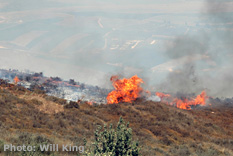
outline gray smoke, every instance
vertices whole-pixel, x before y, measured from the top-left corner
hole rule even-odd
[[[227,0],[223,1],[217,0],[207,0],[200,16],[203,23],[207,23],[208,28],[205,28],[194,35],[179,36],[174,40],[166,45],[166,54],[169,59],[177,60],[178,67],[168,74],[167,78],[159,85],[158,90],[169,92],[177,93],[178,92],[192,94],[192,93],[199,94],[202,90],[206,90],[210,96],[227,97],[232,97],[233,95],[233,48],[233,6],[232,1]],[[182,63],[178,62],[181,60],[185,61]]]

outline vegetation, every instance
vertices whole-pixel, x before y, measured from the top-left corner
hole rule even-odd
[[[106,105],[100,105],[92,106],[84,102],[78,103],[68,103],[58,98],[49,97],[44,94],[38,94],[32,91],[27,90],[0,80],[0,156],[2,153],[2,145],[5,143],[20,144],[24,142],[39,144],[46,141],[37,141],[38,136],[47,140],[47,142],[56,143],[60,146],[63,144],[68,144],[83,145],[83,138],[85,137],[87,141],[86,147],[92,147],[90,150],[92,154],[105,153],[105,155],[110,155],[117,152],[123,154],[127,153],[132,155],[138,152],[138,145],[131,141],[137,138],[140,146],[140,154],[144,156],[164,155],[173,156],[185,155],[200,156],[216,155],[221,156],[233,155],[233,105],[213,105],[209,107],[198,107],[190,111],[182,110],[157,102],[138,100],[131,104],[125,103]],[[123,121],[118,122],[120,115],[125,120],[130,122],[131,130]],[[56,154],[65,155],[64,153],[44,153],[41,155],[47,155]],[[78,153],[71,152],[65,154],[70,155],[77,155]],[[111,122],[114,125],[122,125],[118,128],[110,125]],[[124,146],[127,150],[119,150]],[[94,145],[90,142],[95,140]],[[97,129],[95,135],[92,134]]]
[[[138,143],[136,142],[132,142],[132,130],[133,129],[129,128],[129,123],[125,125],[124,121],[123,120],[121,116],[116,129],[117,130],[113,129],[113,127],[111,123],[108,129],[106,125],[104,125],[104,129],[105,130],[101,131],[102,127],[100,126],[96,129],[95,133],[95,137],[94,148],[93,152],[89,150],[90,152],[91,153],[86,155],[100,155],[123,156],[138,156],[139,154],[139,150]]]
[[[26,151],[14,152],[8,151],[3,154],[7,155],[11,155],[26,156],[32,156],[49,155],[54,155],[55,153],[56,152],[45,151],[41,151],[40,148],[41,144],[42,146],[45,145],[54,143],[50,140],[46,138],[46,136],[41,135],[37,135],[23,132],[16,135],[16,136],[11,138],[11,141],[14,145],[19,146],[25,145],[26,146],[30,145],[31,146],[35,146],[35,151]]]

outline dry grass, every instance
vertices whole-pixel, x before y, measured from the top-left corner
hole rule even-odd
[[[17,142],[17,137],[26,132],[30,135],[43,135],[50,139],[52,142],[61,144],[78,142],[79,144],[83,144],[83,137],[87,138],[89,145],[94,135],[94,131],[98,125],[113,123],[115,126],[121,115],[125,121],[129,121],[133,131],[133,137],[136,141],[138,139],[142,149],[141,153],[146,156],[163,155],[169,155],[173,156],[178,155],[206,156],[211,155],[233,155],[233,107],[214,106],[206,108],[197,108],[190,111],[178,109],[161,103],[139,100],[131,104],[126,103],[109,105],[91,106],[84,102],[79,104],[75,103],[66,104],[64,100],[20,89],[15,86],[11,87],[2,86],[0,90],[0,133],[0,141],[9,142],[13,143]]]
[[[31,103],[40,111],[47,114],[55,114],[61,112],[65,111],[64,110],[63,106],[62,105],[55,102],[53,102],[49,100],[47,100],[40,95],[34,95],[28,96],[22,95],[18,97],[26,100],[30,103]]]

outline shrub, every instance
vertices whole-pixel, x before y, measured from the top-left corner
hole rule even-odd
[[[40,105],[44,104],[40,101],[34,98],[28,102],[31,103],[32,103],[36,105]]]
[[[5,155],[11,155],[28,156],[34,156],[47,155],[51,155],[55,153],[51,151],[42,151],[40,150],[40,146],[51,144],[53,144],[53,141],[52,141],[45,136],[41,135],[37,135],[25,132],[21,133],[20,131],[20,134],[16,137],[11,139],[13,145],[20,146],[24,145],[26,146],[30,145],[31,146],[35,146],[35,151],[19,151],[21,152],[7,151],[6,150]]]
[[[75,108],[79,109],[79,104],[76,102],[70,101],[68,105],[67,103],[64,107],[65,108]]]
[[[4,143],[1,139],[0,141],[0,153],[3,153],[4,151]]]
[[[176,145],[172,147],[169,152],[172,153],[173,153],[174,156],[187,156],[191,154],[190,150],[189,149],[186,145],[182,145],[178,146]]]
[[[52,102],[59,103],[57,104],[63,105],[67,104],[67,101],[65,99],[61,99],[54,96],[45,96],[45,99]]]
[[[103,131],[101,131],[102,127],[100,126],[96,129],[95,133],[94,152],[95,155],[108,155],[110,154],[112,156],[138,156],[139,154],[139,150],[138,143],[136,142],[132,142],[132,130],[133,129],[129,128],[129,123],[125,125],[125,123],[121,117],[119,121],[116,129],[113,129],[112,124],[107,128],[106,124]],[[91,155],[91,153],[87,154],[90,155]]]

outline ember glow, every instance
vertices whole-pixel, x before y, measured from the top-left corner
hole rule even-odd
[[[143,80],[136,75],[128,79],[124,78],[125,79],[118,79],[118,76],[112,76],[110,80],[112,81],[112,84],[115,89],[116,90],[114,90],[108,94],[107,99],[107,103],[110,104],[122,102],[126,102],[133,103],[131,102],[135,100],[141,95],[139,94],[143,92],[143,88],[140,86],[142,82],[143,83],[144,83]]]
[[[174,105],[178,108],[182,109],[191,110],[191,107],[194,106],[200,105],[202,106],[206,105],[206,101],[208,98],[205,91],[201,91],[203,92],[195,98],[181,98],[183,99],[178,98],[174,98],[170,95],[169,94],[159,93],[157,91],[156,95],[160,97],[162,102],[166,103],[167,104]]]

